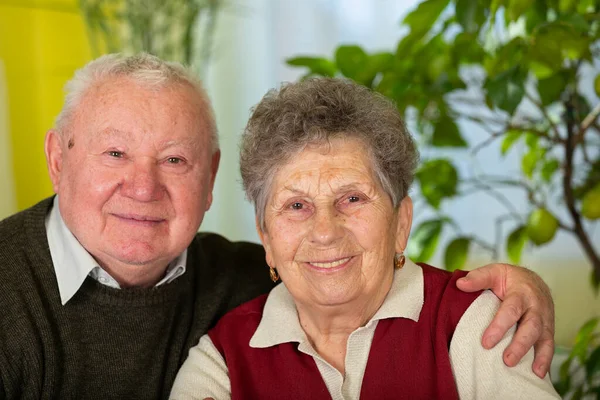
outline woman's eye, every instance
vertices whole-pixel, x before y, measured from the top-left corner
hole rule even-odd
[[[295,202],[291,204],[290,207],[291,208],[294,210],[299,210],[303,209],[303,204],[299,202]]]
[[[108,155],[114,158],[122,158],[124,155],[124,153],[119,151],[108,151]]]
[[[349,202],[351,203],[360,201],[360,198],[357,196],[349,196],[348,199]]]

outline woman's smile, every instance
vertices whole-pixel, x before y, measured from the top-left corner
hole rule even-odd
[[[346,268],[351,265],[355,258],[354,256],[342,258],[328,261],[310,261],[303,263],[310,268],[320,272],[326,272],[328,273],[337,272]]]

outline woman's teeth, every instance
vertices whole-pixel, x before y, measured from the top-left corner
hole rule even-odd
[[[347,262],[352,258],[350,257],[346,257],[348,258],[340,259],[335,261],[329,262],[311,262],[312,265],[319,268],[333,268],[343,264]]]

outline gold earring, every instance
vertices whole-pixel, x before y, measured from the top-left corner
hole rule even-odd
[[[394,258],[394,266],[396,270],[398,270],[402,268],[404,266],[406,258],[405,257],[403,253],[397,253]]]
[[[277,282],[279,280],[279,276],[275,268],[271,267],[270,268],[269,272],[270,276],[270,277],[273,282]]]

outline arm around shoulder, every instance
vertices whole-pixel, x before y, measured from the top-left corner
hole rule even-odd
[[[215,400],[226,400],[231,398],[231,391],[228,373],[228,369],[224,359],[213,343],[208,335],[203,335],[196,346],[190,349],[188,357],[179,371],[177,375],[171,392],[169,398],[173,400],[186,400],[211,398]]]
[[[504,364],[502,355],[504,350],[512,340],[516,327],[512,327],[504,336],[498,345],[489,350],[482,348],[481,339],[484,331],[492,320],[500,305],[499,299],[490,291],[485,291],[476,299],[466,311],[457,325],[450,347],[450,359],[460,398],[465,399],[542,399],[556,399],[560,398],[554,389],[548,375],[542,380],[531,371],[534,355],[533,349],[529,351],[520,361],[517,366],[510,368]]]

